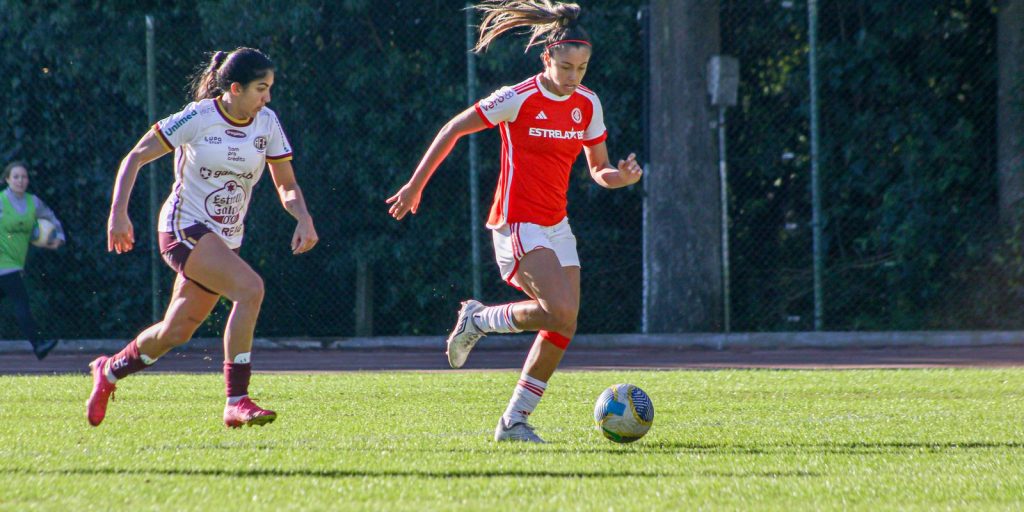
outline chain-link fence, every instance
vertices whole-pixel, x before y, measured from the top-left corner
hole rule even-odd
[[[129,208],[139,242],[130,255],[106,253],[105,226],[114,174],[121,158],[152,123],[147,112],[146,15],[153,17],[156,117],[161,118],[186,104],[186,80],[210,50],[255,45],[278,64],[273,104],[294,146],[296,172],[321,237],[321,246],[297,258],[287,248],[295,224],[279,206],[273,187],[265,182],[254,192],[242,254],[266,280],[267,292],[256,334],[263,336],[440,335],[450,327],[458,301],[479,292],[486,303],[520,298],[496,273],[489,235],[482,227],[499,169],[500,138],[492,130],[478,135],[477,169],[470,169],[469,141],[463,140],[427,186],[419,214],[398,223],[388,216],[384,200],[406,180],[439,127],[474,99],[540,71],[537,49],[523,54],[524,38],[505,38],[470,64],[467,60],[467,17],[461,1],[244,2],[206,1],[120,5],[38,5],[0,0],[4,118],[0,131],[0,160],[25,159],[33,171],[31,190],[45,199],[63,220],[70,239],[64,251],[31,254],[27,273],[35,314],[49,337],[128,337],[152,322],[150,173],[155,173],[158,204],[170,189],[171,165],[167,157],[143,169]],[[822,317],[826,330],[1020,327],[1016,298],[1021,249],[999,235],[995,163],[996,9],[993,1],[865,1],[819,2],[817,45],[820,121]],[[800,0],[723,0],[719,3],[721,49],[740,61],[739,104],[727,111],[732,331],[813,330],[815,297],[811,186],[808,4]],[[580,332],[636,332],[641,328],[643,189],[605,190],[591,183],[581,158],[570,182],[569,209],[583,264]],[[596,50],[585,83],[602,97],[613,160],[645,147],[646,43],[637,14],[647,0],[583,2]],[[166,304],[173,274],[158,261],[158,309]],[[223,303],[198,335],[219,335],[229,310]],[[0,304],[0,338],[20,338],[5,304]],[[478,174],[477,210],[471,209],[471,178]]]
[[[293,144],[295,169],[322,241],[314,251],[296,258],[287,249],[295,223],[280,207],[273,187],[265,182],[254,190],[242,254],[265,279],[267,293],[256,333],[263,336],[314,336],[442,334],[449,328],[460,300],[474,294],[473,236],[478,238],[480,299],[494,303],[520,297],[497,276],[489,234],[482,227],[499,171],[500,139],[495,131],[478,134],[479,217],[471,223],[468,141],[461,142],[426,188],[419,214],[397,223],[388,216],[384,200],[406,181],[440,126],[468,105],[466,18],[462,2],[420,0],[387,2],[187,2],[155,10],[156,3],[114,7],[73,5],[45,6],[8,2],[0,4],[13,22],[4,26],[2,70],[11,99],[4,102],[8,124],[0,129],[0,157],[26,160],[32,170],[32,190],[50,203],[64,222],[70,240],[62,252],[34,252],[26,269],[36,315],[47,335],[66,338],[130,336],[152,322],[150,273],[154,211],[150,209],[148,174],[156,173],[157,202],[163,202],[172,180],[168,156],[143,169],[129,206],[139,244],[131,254],[115,256],[105,251],[105,225],[113,179],[120,160],[152,123],[147,117],[146,15],[152,15],[158,120],[186,104],[187,77],[208,59],[208,50],[258,46],[274,59],[278,69],[272,104]],[[581,159],[573,174],[570,206],[584,264],[585,314],[580,326],[592,332],[636,331],[638,323],[640,196],[638,190],[606,191],[591,183]],[[643,59],[634,3],[610,1],[587,7],[600,50],[586,81],[604,101],[612,155],[623,155],[642,146],[640,119],[643,73],[635,64]],[[484,97],[499,86],[517,83],[542,69],[537,49],[523,54],[525,39],[509,37],[476,58],[475,97]],[[223,303],[198,334],[219,335],[229,310]],[[173,275],[159,260],[160,314],[168,298]],[[4,310],[0,338],[21,337]]]
[[[998,228],[996,161],[996,26],[998,11],[994,2],[818,1],[816,55],[818,70],[820,216],[821,314],[826,329],[834,330],[1019,328],[1018,306],[1005,279],[1016,272]],[[722,1],[722,50],[739,58],[742,68],[739,106],[729,111],[729,149],[734,281],[736,330],[807,330],[814,327],[814,265],[810,147],[809,14],[807,1]]]

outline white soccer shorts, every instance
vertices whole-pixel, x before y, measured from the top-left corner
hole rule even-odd
[[[492,231],[492,236],[496,259],[502,278],[508,283],[518,289],[522,289],[517,280],[517,272],[521,258],[527,253],[538,248],[552,249],[563,267],[575,266],[579,267],[580,263],[576,247],[576,239],[572,231],[567,218],[563,218],[558,224],[546,227],[530,223],[510,223]]]

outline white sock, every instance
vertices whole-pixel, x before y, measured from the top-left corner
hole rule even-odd
[[[248,396],[249,395],[243,395],[239,396],[227,397],[227,404],[229,405],[233,405],[237,403]]]
[[[104,365],[104,374],[109,383],[113,384],[117,382],[118,378],[113,374],[110,368],[109,362]]]
[[[536,407],[541,399],[546,388],[547,384],[524,373],[522,373],[506,410],[503,415],[506,425],[509,425],[520,422],[525,422]]]
[[[481,330],[488,333],[514,333],[523,332],[515,325],[512,310],[513,304],[486,307],[473,315],[474,324]]]

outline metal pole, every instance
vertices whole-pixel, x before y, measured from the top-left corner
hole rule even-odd
[[[473,297],[478,299],[482,297],[481,276],[480,236],[479,182],[478,161],[478,134],[470,134],[469,139],[469,178],[470,212],[471,266]],[[466,15],[467,85],[467,102],[471,104],[477,100],[476,65],[475,54],[470,50],[474,47],[473,4],[467,2],[465,11]]]
[[[817,0],[808,0],[809,54],[810,119],[810,151],[811,173],[812,217],[813,254],[814,329],[819,332],[823,327],[823,288],[822,284],[823,268],[821,202],[819,167],[819,116],[817,70],[817,25],[818,21]]]
[[[644,158],[648,160],[651,156],[650,139],[650,85],[649,81],[650,71],[650,50],[649,45],[650,9],[649,4],[638,8],[637,19],[639,24],[641,44],[643,45],[644,69],[648,71],[645,76],[649,77],[644,81],[643,94],[642,123],[643,129]],[[650,254],[650,241],[648,235],[649,218],[648,191],[648,184],[650,180],[645,177],[640,181],[643,189],[642,200],[642,279],[641,334],[649,334],[649,313],[650,283],[651,271],[649,262]],[[651,165],[648,161],[643,167],[648,175],[653,171]]]
[[[726,106],[718,106],[718,113],[719,172],[720,176],[721,228],[723,283],[723,301],[724,333],[731,333],[730,265],[729,252],[729,235],[728,191],[726,152]]]
[[[156,104],[155,68],[155,23],[152,15],[145,15],[146,33],[147,111],[150,126],[157,121]],[[156,229],[149,229],[151,246],[150,255],[151,319],[153,323],[159,322],[161,315],[158,266],[159,268],[158,243]],[[157,173],[150,169],[149,174],[149,218],[155,223],[158,215],[157,178]]]

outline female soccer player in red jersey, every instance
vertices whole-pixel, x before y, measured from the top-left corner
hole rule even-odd
[[[160,213],[158,235],[160,250],[166,263],[178,273],[164,319],[144,330],[117,355],[97,357],[91,364],[94,386],[86,405],[88,421],[95,426],[101,424],[116,381],[146,368],[173,348],[186,343],[223,295],[234,303],[224,333],[224,372],[228,396],[223,417],[226,426],[262,425],[276,420],[276,413],[256,406],[248,396],[251,367],[250,359],[254,330],[264,294],[263,280],[239,255],[251,193],[267,164],[284,208],[298,221],[290,244],[294,255],[309,251],[319,240],[291,166],[292,150],[276,114],[267,107],[274,82],[274,64],[260,50],[241,47],[229,53],[216,51],[206,69],[195,77],[193,84],[194,101],[180,111],[155,124],[123,159],[116,178],[108,224],[108,250],[121,254],[134,247],[133,227],[127,213],[129,198],[140,167],[174,150],[175,154],[175,184]]]
[[[527,421],[542,396],[575,331],[580,295],[580,265],[576,250],[576,242],[566,216],[568,180],[572,164],[583,148],[593,180],[605,188],[620,188],[639,182],[643,173],[633,153],[613,167],[607,153],[602,107],[596,93],[580,85],[593,51],[589,35],[579,23],[579,5],[538,0],[482,2],[477,8],[485,13],[476,50],[484,50],[497,36],[520,27],[532,27],[532,36],[527,45],[544,44],[542,72],[513,86],[502,88],[451,119],[437,135],[408,182],[388,200],[390,214],[399,221],[409,212],[416,214],[426,182],[462,136],[497,126],[502,138],[502,167],[487,225],[491,229],[497,262],[504,280],[526,293],[531,300],[487,307],[473,299],[463,302],[455,327],[447,340],[447,353],[451,367],[460,368],[477,341],[488,333],[539,331],[509,404],[495,430],[495,441],[543,442]]]

